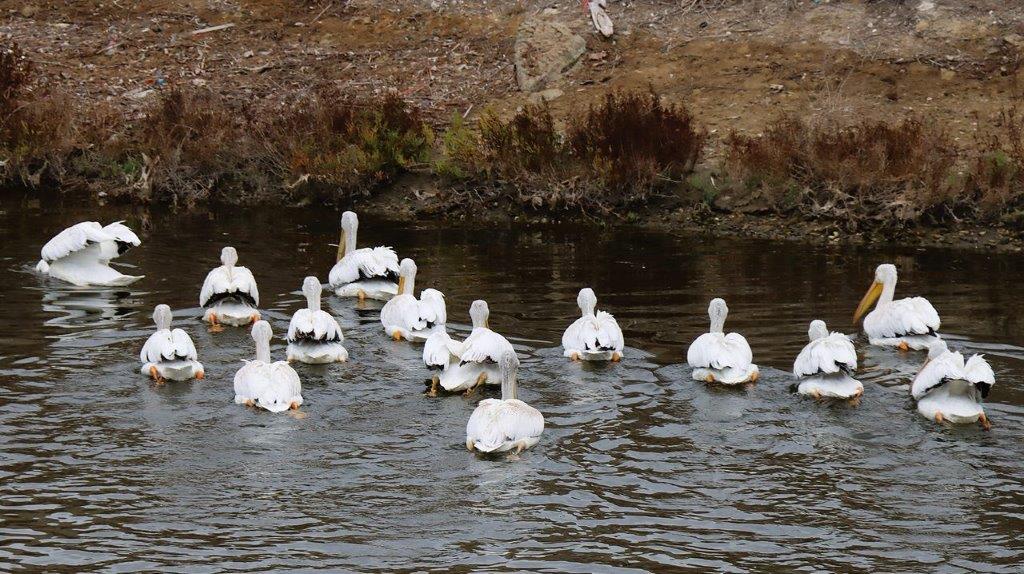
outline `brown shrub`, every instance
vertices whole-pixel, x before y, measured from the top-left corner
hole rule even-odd
[[[645,196],[656,184],[658,178],[680,179],[691,172],[703,148],[707,136],[706,132],[695,127],[693,118],[685,107],[673,104],[665,106],[654,92],[632,92],[623,94],[610,93],[596,106],[592,105],[586,113],[570,122],[568,137],[568,145],[574,156],[585,162],[594,172],[609,193]]]
[[[891,223],[898,223],[915,217],[922,212],[946,206],[956,192],[949,182],[958,154],[950,139],[942,132],[914,119],[906,119],[896,123],[865,121],[849,126],[838,126],[832,123],[812,124],[793,117],[784,117],[769,126],[761,138],[732,133],[726,140],[726,169],[733,178],[742,182],[746,190],[760,192],[776,210],[794,209],[828,217],[854,217],[852,223],[863,217]]]
[[[63,172],[64,161],[71,148],[74,130],[70,100],[63,95],[53,92],[33,82],[33,67],[16,43],[12,42],[0,47],[0,157],[3,161],[3,171],[6,177],[15,179],[24,184],[38,185],[42,177],[46,176],[58,180]]]
[[[407,104],[398,95],[390,94],[381,99],[357,99],[329,89],[295,101],[289,110],[275,114],[268,120],[257,119],[253,123],[253,131],[259,134],[274,172],[292,187],[301,187],[335,196],[363,193],[428,160],[433,138],[432,132],[422,120],[418,109]]]
[[[553,118],[547,106],[529,105],[519,110],[509,121],[502,121],[495,113],[488,111],[481,116],[479,124],[485,162],[500,175],[504,177],[519,177],[527,175],[549,175],[554,168],[563,165],[564,148],[561,138],[555,128]]]
[[[995,132],[979,137],[976,143],[977,152],[969,161],[963,181],[963,194],[976,202],[978,214],[985,219],[1000,217],[1004,222],[1019,226],[1024,225],[1024,158],[1024,130],[1019,113],[1014,107],[1003,112]]]

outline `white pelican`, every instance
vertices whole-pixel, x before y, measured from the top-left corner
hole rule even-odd
[[[596,30],[602,34],[606,38],[612,36],[614,32],[614,27],[612,22],[605,10],[607,6],[606,0],[582,0],[583,9],[589,11],[592,22]]]
[[[793,373],[799,380],[798,393],[819,398],[825,397],[844,399],[852,399],[863,395],[863,385],[851,376],[858,366],[855,348],[847,335],[837,332],[829,333],[825,323],[820,320],[815,320],[810,323],[808,334],[810,342],[799,353],[794,363]]]
[[[906,298],[897,300],[893,300],[897,279],[897,270],[893,264],[882,264],[877,267],[874,281],[858,306],[854,314],[854,325],[877,299],[878,302],[874,309],[864,317],[864,331],[868,335],[870,344],[877,346],[894,346],[905,351],[909,349],[921,350],[927,349],[932,342],[939,338],[937,331],[940,326],[939,315],[929,301],[921,297]]]
[[[736,333],[724,334],[723,329],[728,312],[724,299],[716,298],[710,302],[708,313],[710,318],[710,332],[699,336],[690,346],[687,353],[687,361],[693,369],[693,379],[732,385],[757,381],[759,374],[758,366],[752,363],[752,351],[744,337]]]
[[[289,325],[287,355],[288,362],[296,361],[312,364],[343,362],[348,359],[348,353],[343,345],[344,337],[340,326],[335,318],[321,309],[322,284],[315,276],[309,276],[304,279],[302,290],[307,300],[307,308],[297,310],[293,315]]]
[[[936,340],[931,343],[927,360],[913,381],[911,389],[912,396],[917,402],[918,412],[925,417],[940,422],[947,421],[957,424],[968,424],[978,421],[986,431],[991,426],[980,403],[988,394],[995,381],[994,372],[982,355],[974,355],[965,362],[961,353],[949,351],[944,341]]]
[[[337,262],[329,273],[329,282],[339,297],[357,297],[361,300],[367,298],[386,301],[398,293],[398,257],[390,247],[357,248],[358,217],[354,212],[347,211],[341,217],[341,234]]]
[[[47,242],[41,250],[41,259],[35,269],[41,273],[77,286],[124,286],[132,283],[144,277],[124,275],[109,266],[111,260],[118,257],[132,247],[140,245],[141,241],[135,233],[120,221],[101,227],[99,223],[90,221],[76,224],[62,231]]]
[[[428,338],[424,347],[423,359],[429,368],[441,370],[440,374],[434,376],[430,395],[436,395],[438,385],[448,392],[466,390],[467,396],[481,384],[500,384],[500,373],[497,367],[498,359],[504,354],[515,350],[505,337],[491,330],[488,325],[489,309],[486,301],[478,300],[473,302],[470,308],[473,330],[463,343],[452,340],[444,329],[440,329]]]
[[[563,355],[573,360],[600,361],[621,361],[624,344],[622,332],[613,316],[605,311],[595,312],[597,300],[595,293],[591,288],[584,288],[579,292],[577,300],[582,316],[568,327],[562,337]]]
[[[289,409],[298,409],[303,402],[300,379],[295,370],[285,361],[272,362],[270,352],[271,328],[268,322],[260,320],[254,324],[251,332],[256,348],[256,358],[252,361],[246,361],[245,365],[237,371],[234,380],[235,403],[261,407],[272,412],[282,412]]]
[[[417,268],[413,260],[407,258],[402,260],[399,269],[399,282],[398,293],[383,306],[380,313],[380,319],[386,333],[396,341],[405,340],[413,342],[424,342],[437,327],[443,328],[446,322],[446,307],[443,294],[435,289],[426,289],[422,291],[419,300],[415,296],[415,281]]]
[[[153,319],[158,330],[148,338],[140,353],[140,360],[143,364],[141,373],[152,377],[159,385],[166,379],[175,380],[204,379],[204,366],[198,361],[197,352],[193,342],[188,334],[180,328],[171,330],[172,313],[169,305],[161,304],[155,307]]]
[[[221,254],[221,266],[210,271],[204,280],[199,299],[200,305],[206,309],[203,320],[208,322],[216,328],[221,324],[241,326],[260,320],[261,315],[257,308],[259,304],[259,295],[256,282],[250,270],[242,266],[236,266],[239,257],[234,247],[223,247]]]
[[[506,351],[499,358],[502,394],[502,399],[486,399],[479,402],[469,419],[466,430],[467,435],[466,442],[467,449],[485,453],[513,451],[514,455],[537,444],[544,429],[544,417],[539,411],[517,398],[517,373],[519,362],[514,351]]]

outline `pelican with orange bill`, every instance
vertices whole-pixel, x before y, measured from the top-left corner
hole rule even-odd
[[[897,270],[893,264],[882,264],[877,267],[873,283],[863,297],[854,314],[853,321],[855,325],[863,316],[864,320],[863,327],[871,345],[896,347],[903,351],[927,349],[931,343],[940,338],[937,332],[940,326],[940,321],[937,311],[926,298],[916,297],[894,300],[895,289],[897,281]],[[870,313],[864,314],[874,306]]]

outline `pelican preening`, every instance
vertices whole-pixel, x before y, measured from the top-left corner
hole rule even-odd
[[[304,402],[301,393],[301,383],[297,372],[285,361],[272,362],[270,351],[270,341],[272,337],[271,327],[266,321],[260,320],[253,325],[251,334],[255,343],[256,353],[255,360],[249,361],[235,373],[234,381],[235,403],[259,407],[275,413],[298,408]]]
[[[169,305],[161,304],[154,309],[153,319],[158,330],[148,338],[140,353],[140,360],[142,364],[141,373],[152,377],[159,385],[166,379],[175,380],[204,379],[204,367],[198,360],[197,352],[193,342],[189,335],[181,329],[171,329],[172,313]]]
[[[361,300],[366,298],[386,301],[398,293],[398,259],[391,247],[357,248],[358,216],[353,212],[347,211],[342,214],[341,225],[341,234],[338,251],[337,262],[329,272],[329,282],[339,297],[357,297]]]
[[[484,384],[498,385],[501,380],[497,365],[500,357],[514,349],[507,339],[489,328],[489,307],[485,301],[479,300],[473,302],[470,308],[473,329],[468,337],[462,342],[455,341],[441,328],[428,338],[424,346],[423,359],[428,368],[440,370],[440,374],[435,375],[432,382],[431,395],[436,394],[439,386],[448,392],[466,391],[468,395],[478,386]]]
[[[417,267],[411,259],[402,259],[399,269],[399,285],[397,295],[388,301],[381,310],[380,319],[386,333],[396,341],[403,340],[414,342],[423,342],[438,328],[443,329],[446,322],[446,307],[443,294],[435,289],[426,289],[422,291],[419,300],[415,296],[415,282]]]
[[[585,288],[579,292],[577,300],[582,316],[568,327],[562,337],[563,355],[573,360],[598,361],[621,361],[624,344],[622,332],[614,317],[603,310],[595,314],[597,299],[593,289]]]
[[[537,444],[544,429],[544,417],[538,410],[517,398],[517,374],[519,362],[514,350],[506,350],[498,359],[501,381],[501,399],[487,399],[480,401],[470,417],[466,429],[466,447],[471,451],[490,453],[512,451],[516,454]]]
[[[708,311],[710,319],[710,332],[700,335],[690,346],[687,352],[688,365],[694,369],[692,375],[695,380],[733,385],[757,381],[759,374],[758,366],[752,362],[752,352],[745,338],[737,333],[725,334],[723,330],[728,313],[728,307],[723,299],[715,298],[710,303]]]
[[[216,328],[223,324],[234,326],[243,326],[260,320],[261,316],[258,310],[259,294],[256,282],[250,270],[242,266],[236,266],[239,257],[234,247],[223,247],[221,254],[222,265],[208,272],[202,287],[199,300],[200,306],[205,309],[203,319]]]
[[[343,344],[344,337],[340,326],[335,318],[321,309],[322,284],[315,276],[309,276],[304,279],[302,290],[307,302],[307,308],[300,309],[294,313],[290,321],[287,337],[288,345],[286,353],[288,362],[296,361],[312,364],[320,364],[347,361],[348,353]]]
[[[48,241],[41,249],[41,259],[35,267],[39,273],[79,286],[126,286],[144,277],[125,275],[111,268],[109,262],[132,247],[139,246],[141,242],[137,235],[120,221],[103,226],[96,222],[80,222],[65,229]]]
[[[808,332],[809,342],[800,352],[793,365],[793,375],[799,379],[798,393],[819,398],[855,399],[863,395],[863,385],[851,376],[857,368],[856,352],[852,342],[846,335],[837,332],[829,333],[825,323],[819,319],[811,322]]]
[[[893,264],[882,264],[877,267],[873,283],[856,309],[853,319],[855,324],[877,299],[877,305],[864,319],[864,331],[868,335],[870,344],[877,346],[893,346],[905,351],[909,349],[922,350],[929,348],[930,344],[939,338],[937,331],[940,326],[939,314],[926,298],[916,297],[894,300],[894,296],[897,279],[897,270]]]
[[[985,430],[989,430],[990,425],[981,403],[995,383],[994,372],[982,355],[974,355],[966,361],[960,352],[950,352],[944,340],[937,340],[930,343],[928,357],[911,386],[911,395],[917,403],[918,412],[925,417],[940,423],[946,421],[956,424],[980,423]]]

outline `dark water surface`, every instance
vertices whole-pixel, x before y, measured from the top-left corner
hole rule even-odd
[[[443,224],[404,225],[363,219],[360,245],[390,244],[420,264],[419,287],[439,287],[447,296],[451,331],[466,333],[470,301],[482,297],[491,304],[491,326],[511,339],[523,357],[521,397],[546,415],[547,429],[540,443],[517,460],[483,460],[464,450],[464,429],[475,399],[424,397],[420,348],[386,339],[373,306],[363,310],[332,297],[324,301],[344,328],[350,363],[324,367],[300,366],[306,419],[249,410],[233,404],[232,376],[253,350],[246,328],[211,335],[199,320],[198,288],[224,244],[234,245],[259,282],[263,309],[275,332],[274,357],[281,359],[289,315],[304,304],[298,288],[307,273],[326,279],[336,249],[338,213],[319,209],[162,215],[124,209],[43,211],[7,202],[0,219],[0,570],[129,572],[495,570],[566,572],[717,571],[1021,572],[1024,561],[1024,437],[1022,257],[936,250],[829,248],[784,243],[680,238],[654,232],[568,228],[462,230]],[[816,403],[791,393],[788,371],[814,317],[849,333],[850,316],[878,264],[889,260],[902,270],[897,294],[927,296],[936,305],[952,347],[987,354],[998,378],[987,407],[994,429],[938,427],[916,414],[905,386],[924,356],[869,348],[857,337],[866,392],[860,407]],[[145,242],[120,260],[146,278],[127,289],[77,289],[41,280],[31,270],[46,239],[78,220],[125,218]],[[707,328],[706,304],[714,295],[726,298],[732,311],[726,326],[748,336],[763,379],[750,390],[722,390],[691,382],[685,363],[685,346]],[[628,344],[625,362],[602,369],[567,363],[557,348],[564,327],[577,316],[576,292],[586,284],[596,289],[600,307],[616,314]],[[192,334],[206,369],[206,380],[157,386],[138,374],[138,351],[150,332],[152,307],[162,302],[175,308],[175,324]]]

